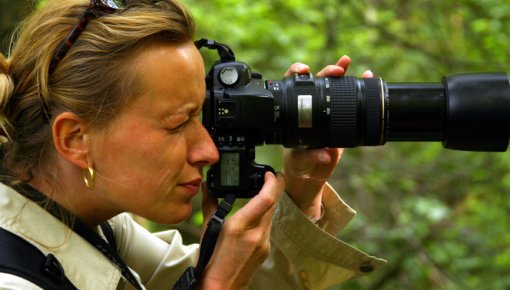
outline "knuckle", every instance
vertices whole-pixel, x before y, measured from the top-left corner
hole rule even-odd
[[[251,246],[258,255],[265,257],[269,254],[270,244],[269,240],[267,236],[264,231],[260,230],[261,231],[257,231],[251,235],[250,234],[248,240],[247,238],[247,243]]]
[[[228,237],[231,237],[235,239],[238,239],[243,237],[245,232],[245,227],[240,224],[236,222],[225,223],[225,229],[224,229]]]
[[[275,205],[276,201],[276,194],[272,194],[272,192],[268,194],[259,195],[259,202],[263,208],[267,208],[267,209],[271,208]],[[276,189],[279,191],[283,190],[284,189],[280,187],[282,186],[278,186]]]

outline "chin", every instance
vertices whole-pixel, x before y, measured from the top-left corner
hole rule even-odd
[[[177,209],[168,210],[163,213],[156,216],[152,215],[149,219],[157,223],[164,224],[177,224],[183,222],[191,217],[192,213],[193,213],[191,204],[186,204],[188,205],[183,205],[181,206]]]

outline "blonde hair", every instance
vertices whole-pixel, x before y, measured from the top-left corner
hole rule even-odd
[[[116,13],[102,15],[91,21],[53,73],[49,75],[48,71],[51,59],[56,49],[62,42],[91,2],[87,0],[55,0],[47,2],[46,6],[33,12],[18,28],[18,36],[9,59],[0,54],[0,122],[1,134],[9,140],[3,144],[3,163],[11,174],[28,182],[35,174],[50,173],[53,153],[52,146],[51,117],[63,111],[73,112],[94,127],[106,126],[119,111],[140,90],[136,72],[130,70],[130,61],[138,49],[142,49],[145,43],[155,40],[178,44],[193,41],[195,27],[193,19],[187,10],[175,0],[151,1],[131,1],[127,9]]]

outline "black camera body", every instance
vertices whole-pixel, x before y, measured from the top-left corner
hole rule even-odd
[[[255,146],[264,144],[264,138],[274,127],[274,107],[273,96],[264,87],[261,78],[256,75],[254,79],[248,64],[233,61],[231,62],[222,62],[215,64],[208,75],[207,86],[208,90],[203,110],[203,123],[211,135],[220,153],[220,161],[209,169],[207,175],[208,190],[217,197],[222,197],[230,193],[237,197],[250,198],[257,194],[264,182],[264,175],[267,170],[274,172],[272,168],[266,165],[255,164]]]
[[[444,147],[457,150],[480,151],[507,151],[510,133],[510,83],[506,73],[473,73],[448,76],[438,83],[387,83],[380,78],[330,77],[315,77],[310,74],[296,75],[279,80],[263,80],[261,74],[253,73],[246,63],[236,61],[231,49],[223,44],[204,39],[196,42],[197,48],[205,47],[218,50],[220,58],[209,71],[206,81],[207,91],[203,109],[203,123],[212,137],[220,154],[220,161],[208,170],[207,179],[209,191],[218,198],[233,193],[236,197],[251,198],[259,192],[264,182],[265,171],[274,171],[270,166],[255,164],[255,147],[264,144],[280,144],[288,148],[304,148],[377,146],[389,141],[441,141]]]

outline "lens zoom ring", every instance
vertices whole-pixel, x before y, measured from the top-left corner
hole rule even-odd
[[[376,78],[367,78],[369,79],[364,79],[365,83],[365,98],[366,118],[365,133],[363,145],[372,146],[376,145],[380,145],[381,141],[381,125],[382,127],[381,114],[382,103],[381,94],[381,83],[380,79]]]
[[[358,103],[356,79],[353,77],[343,77],[338,79],[334,78],[330,78],[331,110],[331,120],[328,137],[330,138],[328,146],[331,147],[355,147],[357,144],[356,140],[358,112]]]

